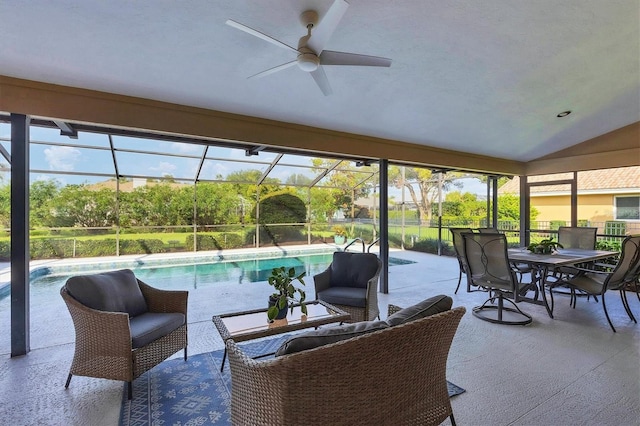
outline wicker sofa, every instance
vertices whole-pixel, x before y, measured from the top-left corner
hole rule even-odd
[[[227,341],[232,380],[231,412],[233,425],[380,425],[434,425],[442,423],[448,416],[455,425],[446,384],[446,364],[450,346],[465,309],[460,307],[425,316],[414,305],[389,316],[390,323],[385,326],[379,321],[347,325],[336,328],[343,331],[358,330],[352,336],[342,339],[347,333],[325,331],[330,341],[340,334],[337,341],[313,348],[297,347],[290,353],[267,360],[254,360],[247,356],[233,340]],[[439,304],[451,306],[451,297],[437,296]],[[314,337],[313,331],[306,336]]]
[[[68,388],[73,375],[128,381],[128,398],[132,399],[132,381],[176,352],[184,349],[184,359],[187,360],[187,291],[172,291],[156,289],[137,279],[130,269],[71,277],[61,289],[60,293],[70,312],[76,332],[75,350],[65,387]]]

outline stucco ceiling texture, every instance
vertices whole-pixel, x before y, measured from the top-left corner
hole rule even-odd
[[[531,1],[349,0],[349,7],[325,49],[392,58],[391,68],[328,66],[324,67],[334,93],[325,97],[309,75],[295,66],[263,78],[247,79],[251,75],[292,60],[292,53],[224,24],[227,19],[238,21],[295,47],[305,31],[298,17],[303,10],[316,9],[322,18],[333,0],[165,0],[143,1],[117,0],[3,0],[0,4],[3,43],[0,47],[0,75],[122,94],[384,138],[526,162],[640,120],[640,2],[636,0],[535,0]],[[573,114],[561,119],[555,115],[569,109]]]

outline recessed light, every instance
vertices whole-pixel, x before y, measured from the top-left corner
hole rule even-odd
[[[568,116],[573,111],[568,110],[566,111],[564,111],[558,114],[557,115],[558,118],[560,118]]]

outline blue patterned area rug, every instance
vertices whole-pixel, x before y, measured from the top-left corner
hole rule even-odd
[[[189,356],[186,363],[182,357],[165,361],[144,374],[134,381],[132,401],[127,399],[127,387],[125,383],[119,425],[124,426],[163,425],[181,426],[220,425],[231,425],[230,405],[231,383],[229,366],[227,361],[223,372],[219,372],[224,350]],[[288,336],[241,344],[244,351],[252,357],[274,352]],[[466,390],[448,382],[450,396],[458,395]]]

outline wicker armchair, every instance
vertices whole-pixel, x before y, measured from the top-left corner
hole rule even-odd
[[[446,382],[446,366],[449,349],[465,308],[459,307],[441,313],[327,345],[267,360],[255,360],[246,355],[233,340],[226,341],[232,376],[231,414],[233,425],[303,425],[308,424],[353,425],[439,425],[449,416],[455,425]]]
[[[68,308],[73,321],[76,335],[74,356],[65,387],[67,389],[73,375],[128,381],[128,398],[132,398],[132,381],[179,350],[184,349],[184,359],[187,360],[187,291],[168,291],[156,289],[136,279],[131,270],[121,270],[108,273],[71,277],[61,289],[60,293]]]
[[[378,281],[381,268],[381,261],[376,255],[368,253],[334,252],[331,265],[324,271],[314,276],[315,292],[316,299],[325,301],[351,314],[351,322],[367,321],[379,317],[377,294]]]

